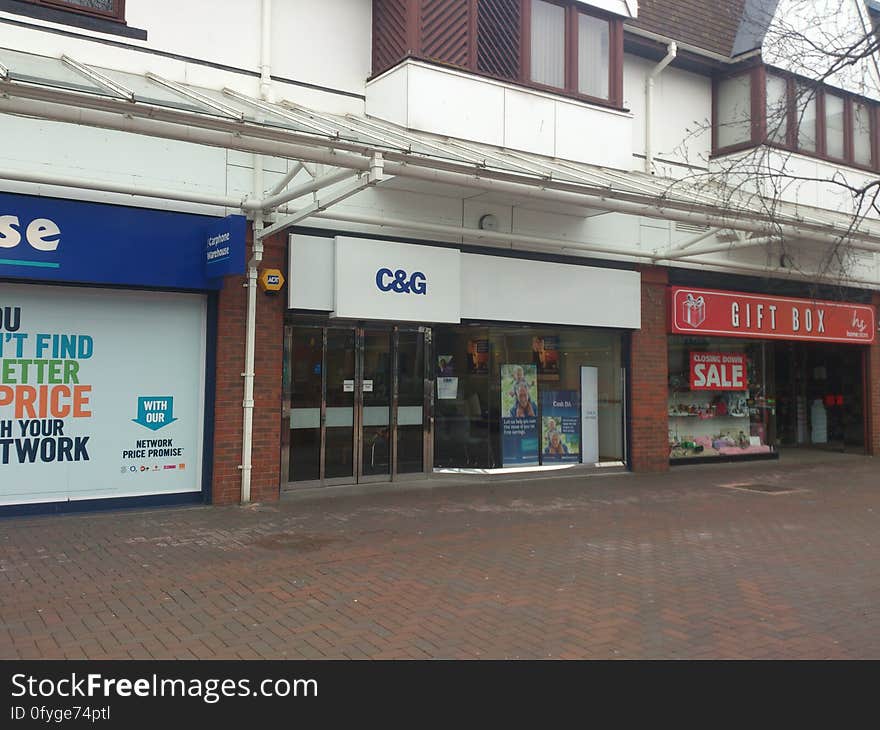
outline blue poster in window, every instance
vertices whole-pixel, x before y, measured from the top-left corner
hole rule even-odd
[[[537,393],[537,373],[535,364],[506,364],[501,366],[501,421],[502,463],[504,467],[515,466],[531,466],[539,464],[539,443]]]
[[[545,391],[542,395],[541,403],[542,463],[580,462],[580,395],[578,391],[565,390],[567,391]]]

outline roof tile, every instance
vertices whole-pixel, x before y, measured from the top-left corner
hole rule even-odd
[[[640,0],[638,20],[627,21],[627,25],[635,26],[701,49],[726,56],[731,56],[747,0]]]

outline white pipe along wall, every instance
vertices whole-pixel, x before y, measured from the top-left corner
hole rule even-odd
[[[264,224],[265,203],[254,213],[252,245],[252,257],[248,263],[247,278],[247,311],[244,383],[241,482],[240,504],[248,504],[251,500],[251,491],[253,464],[253,421],[255,374],[255,348],[258,269],[263,257],[263,246],[261,234]],[[272,7],[271,0],[262,0],[261,45],[261,71],[260,96],[265,101],[271,101],[271,23]],[[263,162],[261,154],[254,152],[253,189],[255,198],[260,199],[265,195]]]
[[[651,70],[646,81],[645,135],[645,173],[654,174],[653,155],[653,94],[656,79],[662,72],[677,56],[677,45],[674,41],[669,43],[666,56]]]

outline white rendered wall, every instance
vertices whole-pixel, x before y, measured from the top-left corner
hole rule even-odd
[[[854,191],[876,179],[876,174],[798,154],[794,154],[768,148],[760,148],[755,151],[733,154],[715,158],[710,166],[711,172],[718,175],[718,179],[730,185],[739,186],[746,190],[763,193],[770,201],[777,200],[838,212],[848,215],[859,213],[870,218],[880,218],[876,210],[869,208],[873,192],[861,197],[854,195]],[[756,174],[756,170],[763,171],[761,175]]]
[[[504,83],[459,71],[409,60],[367,84],[366,113],[417,130],[570,160],[627,170],[632,166],[632,118],[630,114]]]
[[[0,46],[58,58],[64,53],[87,64],[140,74],[149,71],[183,83],[220,90],[225,86],[255,96],[259,90],[261,33],[260,0],[126,0],[127,25],[148,31],[145,42],[27,18],[27,23],[67,31],[60,34],[0,23]],[[371,0],[324,0],[318,5],[312,0],[276,0],[273,4],[272,41],[272,75],[298,83],[275,82],[277,96],[326,111],[363,113],[364,82],[370,72],[371,48]],[[0,17],[22,21],[22,16],[0,12]],[[94,41],[109,40],[111,44]]]
[[[253,192],[253,155],[194,144],[62,123],[38,121],[3,115],[0,119],[4,142],[0,147],[0,168],[22,172],[74,177],[88,182],[124,184],[179,192],[244,198]],[[0,191],[43,195],[214,215],[241,212],[211,206],[47,186],[0,180]],[[265,186],[269,188],[282,177],[293,163],[287,160],[263,157]],[[304,171],[296,182],[305,180]]]
[[[653,95],[653,148],[655,165],[660,173],[676,176],[675,165],[664,165],[668,162],[704,168],[708,167],[711,147],[712,86],[710,78],[673,67],[667,67],[655,80]],[[650,72],[656,66],[655,62],[627,54],[624,59],[624,104],[633,113],[632,144],[633,154],[644,158],[646,141],[646,83]],[[643,170],[643,162],[635,161],[633,165]]]

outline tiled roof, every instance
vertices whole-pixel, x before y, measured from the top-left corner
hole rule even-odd
[[[728,57],[732,55],[736,39],[749,0],[640,0],[637,20],[628,21],[626,25],[632,25],[698,48]]]

